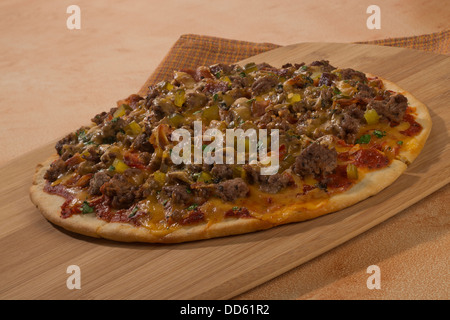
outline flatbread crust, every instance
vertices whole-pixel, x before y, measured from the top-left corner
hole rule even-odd
[[[203,223],[192,226],[183,226],[171,232],[150,229],[145,227],[116,222],[110,223],[96,218],[95,213],[74,215],[69,218],[61,219],[61,205],[66,201],[63,197],[44,192],[45,181],[44,176],[50,165],[58,156],[54,155],[37,166],[30,192],[31,199],[47,220],[67,230],[88,236],[126,242],[171,243],[184,242],[247,233],[258,231],[289,223],[298,222],[313,219],[323,215],[341,210],[375,195],[390,185],[406,170],[408,165],[413,162],[423,148],[431,130],[431,118],[425,105],[419,101],[411,94],[392,82],[378,77],[382,80],[386,88],[404,94],[412,107],[416,108],[416,120],[423,128],[419,135],[415,136],[409,148],[401,151],[400,157],[403,161],[395,160],[385,168],[367,173],[362,180],[349,189],[341,193],[335,194],[323,201],[310,207],[300,203],[293,203],[274,212],[266,218],[228,218],[216,223]],[[369,77],[375,77],[374,75],[365,74]]]

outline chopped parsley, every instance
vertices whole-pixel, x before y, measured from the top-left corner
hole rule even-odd
[[[398,146],[399,145],[403,145],[403,141],[397,141]]]
[[[341,92],[337,87],[333,87],[333,92],[337,95],[341,94]]]
[[[81,131],[77,131],[76,134],[78,138],[78,141],[85,143],[91,142],[90,141],[90,137],[86,136],[86,131],[84,130],[79,130]],[[91,143],[93,143],[92,141]]]
[[[195,210],[198,206],[198,204],[193,204],[186,209],[190,211],[192,210]]]
[[[131,218],[135,216],[138,210],[138,209],[137,205],[136,207],[134,207],[131,213],[128,217],[129,218]]]
[[[374,130],[373,134],[378,138],[382,138],[382,137],[386,136],[386,131]]]
[[[94,208],[90,206],[88,202],[86,201],[84,201],[81,207],[81,213],[85,214],[94,212]]]
[[[357,144],[368,144],[371,140],[371,136],[370,134],[366,134],[364,135],[363,135],[358,139],[356,141]]]

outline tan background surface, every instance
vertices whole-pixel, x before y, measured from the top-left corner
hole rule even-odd
[[[0,166],[32,149],[45,144],[86,123],[94,114],[110,108],[117,100],[137,91],[181,34],[192,33],[259,42],[269,42],[283,45],[308,41],[351,42],[431,33],[449,28],[449,10],[442,1],[341,1],[333,3],[324,0],[275,2],[271,1],[84,1],[15,1],[3,0],[0,4],[0,143],[2,147]],[[448,210],[450,194],[447,186],[404,212],[345,244],[239,297],[244,298],[279,299],[330,298],[397,299],[408,298],[449,299],[449,251],[450,247]],[[366,267],[377,264],[382,270],[382,290],[367,290]],[[66,25],[66,7],[75,3],[81,7],[81,30],[67,30]],[[375,3],[381,7],[381,30],[367,30],[366,25],[366,7]],[[420,215],[425,211],[432,218],[424,222]]]

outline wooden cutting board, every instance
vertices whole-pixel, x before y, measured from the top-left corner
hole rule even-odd
[[[28,192],[35,166],[53,152],[53,143],[33,151],[0,168],[0,299],[228,299],[248,290],[337,246],[389,218],[450,182],[450,164],[449,131],[447,127],[450,123],[448,70],[450,70],[450,57],[405,49],[364,45],[321,43],[305,43],[280,48],[254,57],[247,61],[266,62],[279,66],[287,62],[309,62],[320,59],[329,59],[332,65],[350,67],[375,74],[395,82],[429,106],[433,122],[433,128],[425,148],[411,167],[392,185],[377,195],[347,209],[306,222],[288,225],[250,234],[172,245],[130,244],[90,238],[67,232],[47,222],[30,201]],[[69,290],[66,285],[69,265],[78,265],[81,271],[81,290]]]

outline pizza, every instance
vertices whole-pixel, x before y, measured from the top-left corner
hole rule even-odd
[[[90,124],[73,131],[56,143],[56,153],[37,166],[30,192],[32,201],[48,221],[76,233],[125,242],[174,243],[247,233],[311,219],[343,209],[376,194],[393,183],[415,159],[424,147],[432,126],[427,107],[408,92],[388,80],[350,68],[333,67],[329,61],[321,60],[307,64],[287,63],[278,68],[266,63],[220,64],[176,71],[172,78],[150,86],[145,96],[134,94],[120,101],[112,108],[93,117]],[[215,136],[209,140],[196,137],[194,131],[222,133],[240,129],[244,132],[267,133],[265,143],[251,147],[248,137],[236,138],[245,147],[234,147]],[[192,160],[192,154],[214,156],[216,160],[231,156],[223,161]],[[276,162],[275,170],[268,174],[266,169]],[[257,150],[256,156],[249,161],[251,150]],[[183,141],[185,145],[180,153],[179,145]],[[240,157],[244,162],[232,161]],[[180,138],[180,132],[188,135]]]

